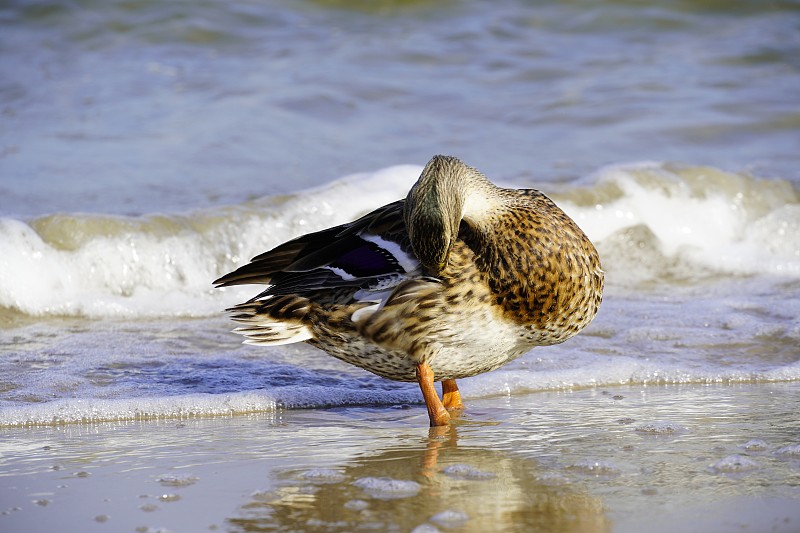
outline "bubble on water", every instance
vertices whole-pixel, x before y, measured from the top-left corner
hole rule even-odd
[[[52,503],[52,500],[50,500],[42,498],[43,499],[39,499],[33,500],[33,503],[39,506],[45,507],[51,503]]]
[[[305,524],[308,529],[318,529],[330,531],[337,530],[342,530],[348,526],[348,522],[344,521],[327,521],[319,519],[313,518],[308,520],[307,520]]]
[[[91,475],[89,472],[83,471],[79,471],[74,474],[75,477],[81,478],[85,478],[90,476]]]
[[[721,459],[712,465],[711,468],[715,471],[721,473],[735,473],[746,472],[758,469],[760,467],[758,463],[746,456],[735,454]]]
[[[800,458],[800,443],[795,445],[792,445],[781,447],[774,452],[778,455],[796,458]]]
[[[319,468],[317,469],[312,469],[302,472],[297,476],[301,479],[315,483],[322,484],[332,484],[341,482],[345,480],[346,476],[342,473],[336,470],[330,469]]]
[[[620,474],[620,471],[618,467],[612,463],[605,461],[586,459],[572,464],[566,467],[568,470],[598,476],[614,476]]]
[[[183,487],[195,484],[199,479],[198,477],[188,474],[165,474],[157,478],[157,480],[162,486],[177,487]]]
[[[469,519],[468,515],[464,512],[447,509],[432,516],[429,520],[434,523],[440,526],[448,529],[451,528],[458,528],[464,526]]]
[[[177,494],[163,494],[159,496],[159,500],[163,502],[173,502],[181,500],[181,496]]]
[[[109,516],[109,515],[102,514],[94,517],[94,520],[99,523],[104,523],[108,521],[110,517]]]
[[[418,526],[411,531],[411,533],[440,533],[440,530],[434,526],[430,524],[425,523]]]
[[[456,478],[465,479],[481,480],[494,478],[496,475],[490,472],[482,471],[468,464],[455,464],[446,467],[441,471],[446,475]]]
[[[310,495],[314,495],[318,492],[320,488],[318,484],[312,484],[310,485],[306,485],[294,487],[298,494]]]
[[[265,489],[258,489],[251,493],[250,497],[255,500],[262,501],[269,501],[274,497],[274,493],[272,491]]]
[[[540,484],[549,486],[553,486],[569,484],[570,482],[568,478],[562,474],[557,472],[545,472],[537,475],[536,479]]]
[[[687,431],[687,428],[673,422],[665,421],[654,421],[639,425],[635,429],[636,433],[656,435],[670,435],[679,434]]]
[[[154,512],[160,509],[158,505],[152,503],[148,503],[140,506],[139,509],[145,512]]]
[[[764,440],[758,439],[750,439],[740,447],[747,451],[763,451],[768,449],[768,444]]]
[[[358,499],[353,499],[345,502],[344,507],[346,509],[354,511],[362,511],[368,508],[369,506],[368,502]]]
[[[413,481],[402,480],[398,480],[386,477],[363,477],[353,482],[354,485],[360,488],[370,496],[377,499],[396,499],[410,497],[416,495],[421,489],[421,485]]]

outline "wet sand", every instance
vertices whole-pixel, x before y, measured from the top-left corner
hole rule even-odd
[[[152,420],[0,429],[0,530],[7,532],[72,531],[435,531],[800,531],[800,388],[797,383],[645,387],[639,385],[466,400],[469,408],[448,431],[426,429],[427,416],[422,405],[286,411],[214,418]]]

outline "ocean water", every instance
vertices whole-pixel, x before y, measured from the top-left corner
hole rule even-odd
[[[799,430],[792,382],[772,384],[628,386],[519,394],[506,398],[471,398],[468,415],[442,433],[422,427],[428,418],[424,410],[371,407],[289,410],[232,416],[140,420],[3,428],[0,443],[0,523],[7,532],[56,531],[68,524],[76,528],[121,531],[253,531],[530,532],[715,532],[746,531],[794,533],[799,520],[800,447],[795,440]]]
[[[673,1],[652,6],[628,2],[211,2],[9,2],[0,14],[0,427],[266,412],[307,408],[415,405],[422,401],[417,387],[387,381],[346,365],[304,345],[268,348],[242,347],[222,309],[253,295],[258,288],[212,289],[211,281],[272,246],[304,233],[347,221],[404,195],[433,153],[455,154],[502,185],[539,188],[565,209],[597,244],[608,277],[605,299],[596,321],[583,333],[559,347],[535,349],[503,369],[461,382],[466,399],[623,385],[794,382],[800,380],[800,16],[798,2],[742,2],[735,9],[720,1]]]

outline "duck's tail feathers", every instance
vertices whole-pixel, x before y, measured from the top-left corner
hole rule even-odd
[[[236,328],[232,331],[245,337],[244,344],[261,345],[283,345],[306,341],[315,338],[307,320],[312,304],[305,298],[290,295],[270,298],[263,300],[240,304],[227,310],[231,315],[231,319],[244,325]]]

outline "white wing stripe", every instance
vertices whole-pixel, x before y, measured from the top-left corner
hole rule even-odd
[[[392,241],[386,240],[379,236],[365,233],[363,233],[358,236],[367,241],[372,242],[388,252],[397,260],[399,265],[408,273],[416,270],[419,266],[419,262],[414,258],[402,250],[398,244]]]

